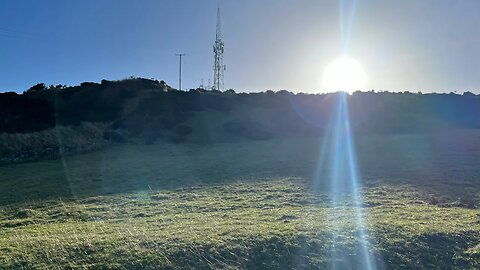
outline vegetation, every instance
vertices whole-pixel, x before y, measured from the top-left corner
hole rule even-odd
[[[328,254],[333,249],[342,249],[346,261],[359,241],[353,221],[354,211],[346,202],[343,210],[328,208],[328,195],[310,193],[303,182],[295,179],[270,179],[266,182],[237,182],[229,185],[194,187],[170,191],[148,191],[106,197],[102,196],[73,201],[53,201],[37,204],[29,204],[16,208],[3,208],[1,212],[0,233],[0,264],[5,268],[47,269],[53,266],[66,269],[160,269],[183,269],[187,268],[206,269],[293,269],[325,268],[330,263]],[[479,211],[459,208],[441,208],[422,201],[417,193],[409,188],[380,186],[365,191],[365,211],[368,217],[367,229],[371,234],[371,247],[377,259],[391,269],[413,268],[418,269],[473,269],[480,266],[480,255],[477,248],[480,238],[480,226],[478,222]],[[335,221],[331,211],[340,211],[340,222]]]
[[[332,106],[336,103],[335,94],[293,94],[286,91],[255,93],[243,93],[196,90],[186,92],[174,90],[163,82],[139,78],[131,78],[120,81],[110,81],[104,80],[100,83],[83,82],[80,86],[66,87],[61,85],[47,87],[43,84],[37,84],[21,95],[14,93],[0,94],[0,132],[13,133],[25,133],[37,131],[60,125],[78,125],[84,122],[94,122],[113,123],[115,128],[123,128],[137,134],[148,133],[149,129],[155,128],[168,130],[184,122],[200,112],[208,111],[219,112],[229,115],[231,120],[237,120],[245,123],[254,120],[258,122],[277,138],[287,133],[302,134],[309,131],[324,129],[330,119]],[[469,92],[462,95],[452,94],[422,94],[378,92],[357,92],[348,97],[352,125],[357,132],[384,133],[405,133],[423,131],[433,131],[447,127],[466,128],[480,128],[477,120],[480,116],[480,97]]]
[[[119,140],[117,136],[111,135],[105,131],[106,126],[101,124],[83,123],[78,126],[59,126],[45,130],[29,133],[12,134],[6,133],[0,133],[0,165],[4,164],[38,160],[39,159],[45,159],[58,158],[62,155],[88,151],[97,150],[103,147],[113,139]],[[106,134],[110,137],[105,138]]]
[[[37,146],[42,145],[36,137],[20,135],[33,133],[39,135],[53,132],[46,130],[71,130],[69,137],[76,137],[76,127],[90,122],[101,128],[105,142],[100,141],[79,147],[74,147],[76,153],[98,148],[91,146],[142,140],[145,144],[153,144],[159,141],[181,143],[196,141],[200,143],[237,140],[269,140],[275,138],[320,136],[328,126],[336,101],[335,94],[310,95],[306,94],[293,94],[286,91],[237,94],[233,91],[222,92],[199,89],[186,92],[173,89],[164,82],[133,77],[122,81],[83,82],[80,86],[68,87],[61,85],[48,87],[42,83],[33,86],[23,94],[9,93],[0,94],[0,133],[10,141],[20,141]],[[430,94],[357,92],[348,97],[351,126],[356,133],[383,134],[404,134],[420,132],[435,132],[452,128],[479,128],[480,106],[480,97],[469,92],[463,95],[449,94]],[[26,155],[21,149],[13,153],[9,147],[0,146],[3,163],[13,161],[27,161],[51,156],[40,154],[49,151],[53,144],[47,143],[44,148],[38,148],[35,154]],[[198,125],[198,121],[208,128]],[[52,148],[62,148],[60,144]],[[209,118],[216,119],[207,123]]]
[[[477,269],[480,265],[479,243],[480,239],[479,210],[475,207],[479,201],[479,154],[477,146],[480,132],[459,130],[449,134],[427,135],[358,136],[356,141],[363,180],[363,208],[353,207],[348,194],[339,206],[332,207],[328,189],[313,189],[315,178],[311,175],[315,170],[322,138],[300,139],[279,139],[211,144],[124,144],[81,155],[67,156],[62,159],[12,165],[0,168],[0,269],[47,269],[53,267],[64,269],[183,269],[188,268],[213,269],[291,269],[323,268],[333,263],[330,255],[333,249],[341,253],[345,262],[353,256],[360,240],[353,219],[354,211],[363,211],[371,249],[377,260],[389,269]],[[372,155],[371,151],[379,153],[383,155]]]
[[[163,82],[136,78],[120,81],[85,82],[76,87],[36,85],[21,95],[13,93],[0,94],[0,212],[0,269],[299,269],[326,268],[334,264],[341,269],[357,269],[361,263],[354,261],[362,243],[361,231],[368,232],[367,245],[381,269],[480,269],[480,161],[479,140],[480,97],[472,94],[356,93],[347,97],[361,181],[361,206],[352,204],[352,194],[346,193],[334,204],[328,185],[327,168],[318,166],[322,145],[329,143],[324,135],[332,118],[336,94],[312,95],[269,91],[262,93],[209,92],[201,89],[186,92],[174,90]],[[357,227],[354,221],[358,212],[364,215],[363,228]]]

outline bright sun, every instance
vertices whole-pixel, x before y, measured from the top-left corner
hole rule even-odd
[[[365,88],[367,80],[365,72],[361,64],[353,59],[344,56],[329,64],[325,70],[323,74],[322,83],[324,90],[329,91],[343,91],[351,93],[357,90],[362,90]]]

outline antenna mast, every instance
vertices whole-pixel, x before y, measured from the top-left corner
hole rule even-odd
[[[214,57],[214,84],[213,89],[221,91],[224,86],[224,72],[226,68],[223,62],[224,44],[222,40],[221,29],[220,9],[218,6],[217,11],[216,36],[215,43],[213,47]]]

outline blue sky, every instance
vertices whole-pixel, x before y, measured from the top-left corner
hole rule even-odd
[[[341,55],[344,46],[348,55],[362,64],[368,76],[367,90],[464,92],[469,91],[480,93],[480,1],[472,0],[411,0],[395,1],[373,0],[352,1],[316,0],[227,0],[223,1],[195,0],[93,0],[75,1],[53,0],[1,0],[0,5],[0,91],[22,91],[36,83],[76,85],[84,81],[99,81],[103,79],[121,79],[132,75],[141,77],[161,79],[177,87],[178,65],[177,52],[185,52],[183,88],[197,87],[203,78],[206,84],[213,76],[213,62],[212,47],[215,36],[216,6],[220,5],[222,12],[222,23],[225,46],[225,87],[243,91],[255,91],[284,89],[307,92],[322,92],[321,77],[326,65]],[[345,7],[342,16],[339,7]]]

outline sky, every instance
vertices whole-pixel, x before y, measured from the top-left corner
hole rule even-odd
[[[211,1],[207,0],[93,0],[75,1],[53,0],[1,0],[0,5],[0,92],[11,91],[22,92],[37,83],[76,85],[85,81],[116,80],[134,76],[164,80],[173,87],[178,87],[178,58],[174,53],[185,53],[183,60],[183,88],[194,88],[213,79],[213,45],[215,37],[216,13],[217,5],[221,8],[223,38],[225,45],[225,88],[240,91],[286,90],[312,93],[323,92],[321,81],[323,72],[327,65],[345,53],[363,66],[368,79],[365,90],[441,92],[480,92],[480,0],[404,0],[400,1],[378,0],[240,0]]]

